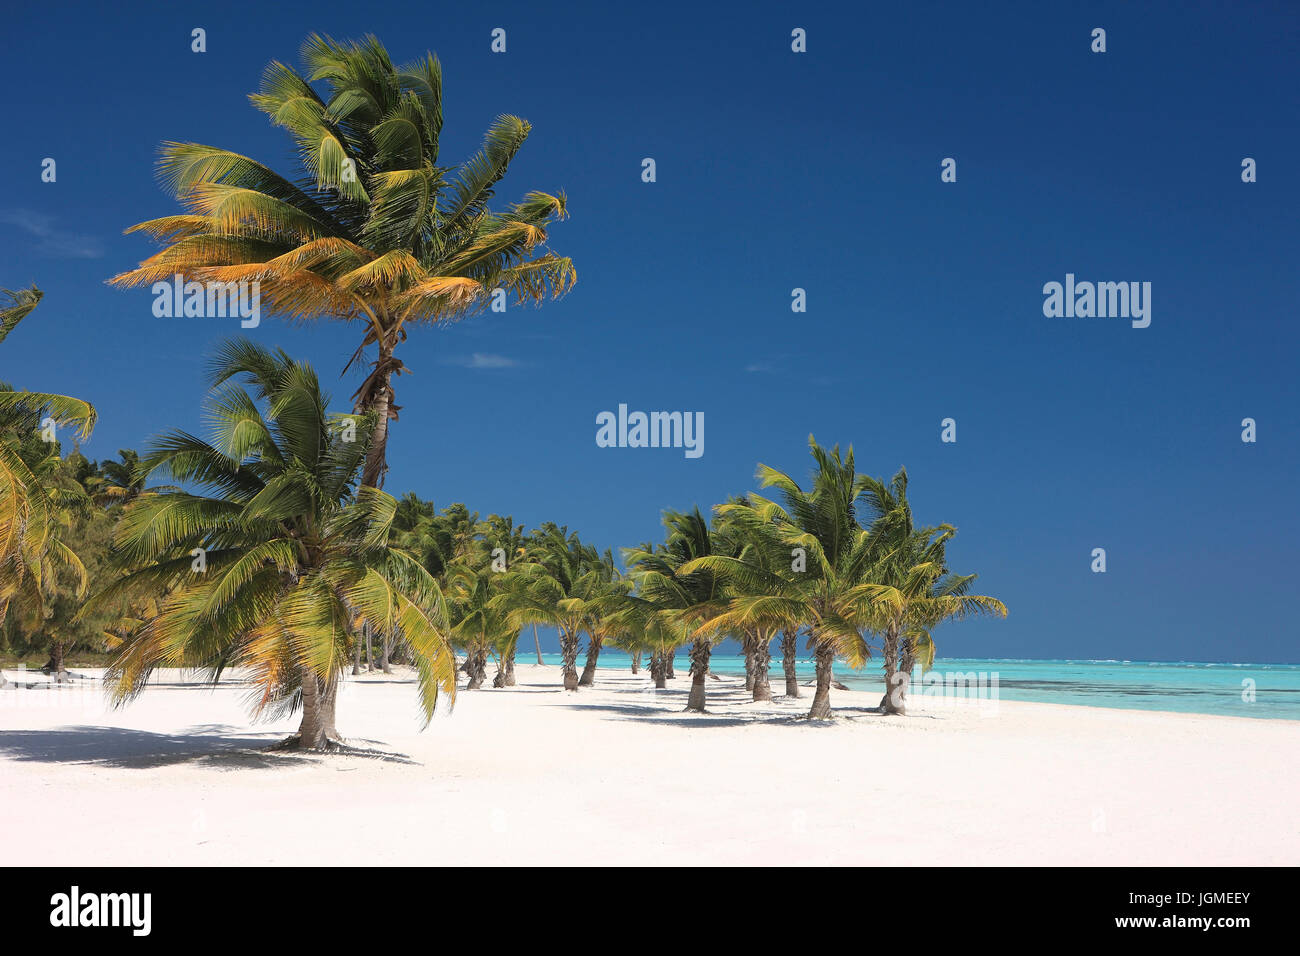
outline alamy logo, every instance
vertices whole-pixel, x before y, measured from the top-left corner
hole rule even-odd
[[[185,282],[182,274],[176,274],[171,282],[160,281],[153,284],[151,291],[155,297],[153,308],[153,315],[160,318],[183,317],[207,317],[212,318],[241,317],[241,328],[256,328],[260,323],[260,284],[257,280],[233,282]]]
[[[1131,318],[1133,328],[1147,328],[1151,321],[1151,282],[1075,282],[1074,273],[1067,273],[1065,284],[1051,281],[1043,286],[1044,301],[1043,314],[1048,317],[1070,317]]]
[[[686,458],[700,458],[704,452],[704,412],[628,412],[626,404],[619,404],[617,416],[612,411],[601,411],[596,417],[597,430],[596,443],[598,447],[641,448],[684,448]]]
[[[50,924],[55,927],[130,927],[134,936],[149,936],[151,929],[151,893],[82,893],[75,884],[68,893],[56,893],[51,898]]]

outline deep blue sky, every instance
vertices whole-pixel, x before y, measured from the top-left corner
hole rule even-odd
[[[0,158],[0,286],[41,285],[47,297],[38,314],[4,343],[0,376],[18,386],[71,393],[94,400],[102,420],[84,453],[101,459],[173,425],[198,429],[204,356],[236,321],[153,318],[149,290],[115,291],[103,283],[152,251],[145,239],[120,235],[128,224],[177,211],[152,175],[160,140],[192,140],[232,148],[291,172],[291,141],[246,102],[269,59],[294,60],[307,33],[377,34],[400,62],[434,49],[445,65],[443,163],[468,156],[495,114],[513,111],[535,128],[498,195],[508,201],[533,188],[568,191],[572,219],[552,231],[552,248],[575,258],[579,284],[562,302],[413,334],[405,348],[387,490],[511,514],[531,526],[550,518],[614,548],[659,536],[660,509],[710,505],[751,487],[756,461],[806,474],[808,437],[854,445],[861,469],[885,476],[906,464],[918,518],[958,526],[951,561],[1010,606],[1009,619],[947,625],[936,634],[941,655],[1300,662],[1294,606],[1297,547],[1297,212],[1300,208],[1300,9],[1293,4],[1018,4],[737,4],[731,13],[700,4],[365,4],[326,2],[32,6],[7,12],[1,67],[8,134]],[[1045,319],[1040,288],[1069,271],[1081,279],[1152,282],[1152,326],[1138,331],[1121,319]],[[618,406],[705,412],[705,454],[595,447],[595,415]],[[342,406],[357,382],[336,379],[359,333],[337,323],[296,328],[269,319],[253,334],[314,362]],[[940,159],[958,159],[958,183],[940,183]],[[808,290],[808,314],[790,313],[790,290]],[[958,420],[958,444],[940,443],[942,418]],[[208,53],[190,53],[192,27],[207,29]],[[1092,548],[1107,548],[1108,573],[1090,573]],[[1105,27],[1109,52],[1091,54],[1089,32]],[[1242,444],[1239,422],[1257,419],[1259,443]],[[508,30],[508,53],[491,54],[489,32]],[[794,26],[808,30],[808,53],[789,51]],[[1258,183],[1239,181],[1244,156],[1258,160]],[[57,183],[40,182],[40,161],[57,159]],[[645,156],[658,161],[658,183],[640,181]]]

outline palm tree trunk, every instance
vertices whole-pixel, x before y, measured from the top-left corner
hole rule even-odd
[[[466,672],[469,679],[466,689],[471,690],[480,689],[486,678],[486,672],[487,650],[485,645],[480,644],[470,648],[467,653]]]
[[[666,658],[666,679],[675,679],[675,658],[676,648],[667,653]]]
[[[898,672],[899,650],[899,626],[891,624],[886,630],[883,642],[883,652],[886,688],[880,707],[881,713],[888,715],[906,715],[904,696],[906,689],[907,674]]]
[[[834,653],[832,645],[828,642],[818,641],[815,650],[816,674],[816,691],[809,715],[809,719],[830,719],[832,715],[830,704],[830,692],[833,679],[833,663]]]
[[[308,668],[302,668],[302,692],[303,714],[298,733],[284,743],[297,749],[324,750],[336,747],[340,738],[335,726],[335,719],[337,695],[337,684],[335,680],[324,681]]]
[[[367,672],[373,672],[374,668],[374,659],[372,639],[372,635],[370,630],[367,626],[365,633],[366,657]]]
[[[746,632],[742,638],[742,646],[744,657],[745,687],[746,692],[752,692],[754,688],[755,677],[754,672],[754,647],[756,636],[751,632]]]
[[[402,367],[393,358],[393,348],[380,341],[378,357],[372,368],[372,373],[359,391],[354,409],[358,413],[376,413],[376,421],[362,476],[362,483],[376,488],[382,488],[387,469],[386,458],[386,448],[390,418],[393,414],[391,376],[394,369]]]
[[[577,633],[570,633],[561,629],[560,643],[563,673],[563,689],[576,691],[579,685],[576,661],[579,649],[579,639]]]
[[[709,662],[711,654],[711,642],[705,638],[697,638],[690,651],[692,683],[686,709],[688,711],[705,712],[706,694],[705,683],[709,669]]]
[[[638,674],[639,670],[642,653],[642,651],[638,650],[632,654],[631,669],[632,674]]]
[[[390,657],[392,645],[391,634],[386,631],[383,635],[381,645],[381,669],[383,673],[388,674],[392,673],[390,665]]]
[[[351,673],[354,677],[360,673],[360,667],[362,648],[362,641],[359,635],[354,641],[354,646],[353,665]],[[367,624],[363,624],[363,629],[367,627]]]
[[[662,689],[666,687],[667,662],[666,655],[659,653],[652,653],[649,666],[655,689]]]
[[[50,645],[50,669],[56,683],[63,680],[65,673],[65,641],[52,639]]]
[[[512,643],[506,656],[505,661],[505,686],[510,687],[517,686],[515,671],[515,659],[516,645]]]
[[[533,624],[533,633],[535,644],[538,665],[543,665],[544,663],[538,635],[537,625]]]
[[[768,632],[758,632],[755,636],[753,652],[753,676],[752,697],[753,701],[772,701],[772,695],[769,678],[769,670],[771,657],[769,644],[770,638]]]
[[[603,642],[603,637],[591,636],[589,640],[588,650],[585,665],[579,682],[579,686],[593,686],[598,660]]]
[[[782,649],[782,662],[786,688],[785,696],[789,698],[796,698],[800,697],[797,675],[797,663],[796,659],[797,649],[797,630],[791,629],[783,632],[781,645]]]

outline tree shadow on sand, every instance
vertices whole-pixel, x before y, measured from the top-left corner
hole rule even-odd
[[[188,763],[220,770],[273,768],[323,762],[329,755],[306,752],[277,752],[266,749],[281,741],[283,734],[237,734],[238,728],[218,724],[194,726],[179,734],[164,734],[118,727],[81,725],[45,730],[21,730],[0,732],[0,758],[10,758],[18,761],[57,764],[80,764],[129,769],[146,769]],[[407,756],[353,745],[347,750],[348,755],[406,763],[417,763]]]

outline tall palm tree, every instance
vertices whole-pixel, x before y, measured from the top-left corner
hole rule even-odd
[[[337,686],[360,624],[400,637],[413,652],[424,719],[431,719],[440,692],[455,697],[455,667],[447,636],[444,599],[437,583],[413,555],[389,543],[397,501],[377,489],[357,483],[369,440],[350,440],[339,415],[330,415],[314,371],[280,350],[271,351],[245,340],[225,344],[216,355],[207,407],[215,431],[211,443],[179,430],[162,435],[140,460],[145,476],[166,475],[199,491],[173,489],[143,493],[125,507],[116,534],[116,550],[125,575],[86,604],[164,593],[157,615],[129,633],[114,653],[105,679],[119,704],[142,692],[152,669],[163,666],[205,669],[215,682],[228,667],[246,668],[255,687],[255,713],[303,712],[300,728],[284,745],[308,749],[334,749],[341,745],[335,721]],[[250,392],[231,380],[246,379]]]
[[[262,303],[275,315],[300,321],[326,317],[359,323],[364,331],[349,366],[374,345],[369,375],[354,396],[356,413],[374,413],[374,431],[362,477],[363,484],[382,488],[389,424],[397,415],[392,379],[406,369],[396,352],[412,326],[449,324],[486,307],[496,290],[533,305],[570,290],[577,278],[572,262],[546,250],[549,226],[567,215],[565,195],[534,191],[499,212],[488,207],[496,188],[532,129],[526,121],[506,114],[495,119],[479,152],[460,166],[439,165],[439,143],[443,122],[441,65],[432,54],[399,68],[374,36],[350,43],[312,34],[302,48],[302,72],[277,61],[268,66],[252,104],[290,134],[297,146],[300,167],[287,177],[246,156],[211,145],[165,142],[158,172],[185,211],[131,227],[163,243],[163,250],[111,281],[118,286],[144,286],[181,275],[187,280],[222,282],[258,281]]]

